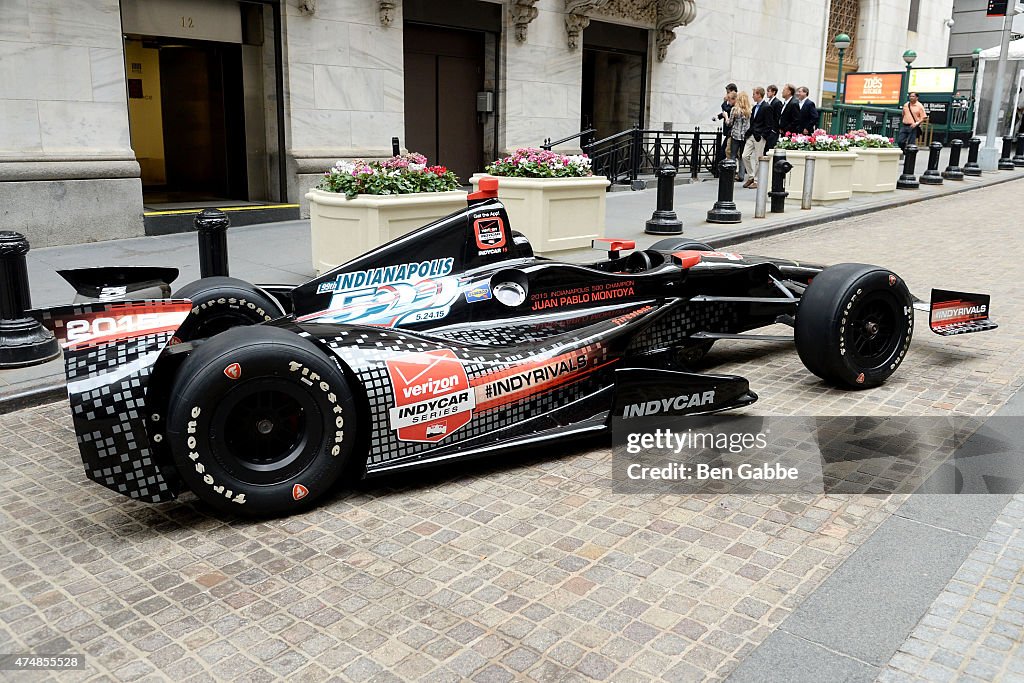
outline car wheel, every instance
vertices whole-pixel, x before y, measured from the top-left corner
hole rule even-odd
[[[914,320],[913,298],[903,280],[888,270],[876,266],[848,263],[827,268],[815,277],[800,300],[795,323],[795,342],[801,360],[809,370],[826,381],[842,386],[859,389],[878,386],[894,373],[904,359],[912,337]]]
[[[356,408],[342,370],[313,343],[285,330],[264,326],[254,329],[230,329],[200,346],[181,364],[168,413],[167,434],[173,461],[186,485],[201,499],[217,509],[253,516],[273,516],[305,510],[330,490],[345,470],[353,450],[356,424]]]
[[[268,321],[283,314],[279,304],[253,285],[239,279],[219,276],[206,278],[190,283],[174,293],[174,298],[189,299],[192,303],[192,312],[179,328],[175,335],[181,342],[208,338],[234,327],[252,325]]]
[[[690,240],[685,240],[678,238],[669,238],[658,241],[649,248],[656,251],[671,253],[679,251],[715,251],[714,248],[706,244]]]

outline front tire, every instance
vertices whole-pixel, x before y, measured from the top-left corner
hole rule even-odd
[[[168,438],[173,461],[186,485],[203,501],[220,510],[252,516],[273,516],[293,513],[309,508],[333,487],[347,467],[355,439],[356,408],[341,369],[313,343],[285,330],[262,326],[257,328],[228,330],[202,345],[181,364],[168,413]]]
[[[795,323],[795,342],[800,359],[810,371],[830,383],[855,389],[879,386],[896,371],[906,355],[913,333],[914,313],[912,296],[903,280],[890,271],[876,266],[848,263],[827,268],[815,277],[800,300]]]

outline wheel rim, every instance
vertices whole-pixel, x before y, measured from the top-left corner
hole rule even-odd
[[[887,292],[873,296],[869,296],[856,304],[848,316],[846,347],[850,356],[858,366],[866,370],[886,365],[901,341],[901,319],[899,302]]]
[[[241,384],[230,391],[219,405],[212,421],[210,439],[214,456],[229,473],[240,480],[254,485],[270,485],[291,479],[308,467],[315,458],[323,433],[322,421],[316,403],[308,393],[291,384],[275,378],[265,378]]]

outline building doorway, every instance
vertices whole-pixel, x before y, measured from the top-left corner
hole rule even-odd
[[[581,130],[592,126],[598,139],[612,135],[638,124],[644,126],[646,121],[648,32],[642,29],[593,21],[584,31],[581,115]]]
[[[446,166],[455,172],[463,183],[468,183],[469,177],[483,168],[483,126],[477,112],[477,93],[484,89],[485,71],[485,36],[483,32],[417,24],[406,22],[404,32],[404,56],[406,117],[406,148],[427,155],[429,162]]]
[[[132,146],[140,163],[145,203],[150,204],[212,201],[222,199],[249,200],[246,161],[246,124],[243,107],[241,45],[209,41],[187,41],[171,38],[146,37],[125,39]]]

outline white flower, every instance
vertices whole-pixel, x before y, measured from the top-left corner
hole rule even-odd
[[[408,167],[409,170],[415,172],[421,172],[426,169],[426,165],[424,164],[410,163]]]

